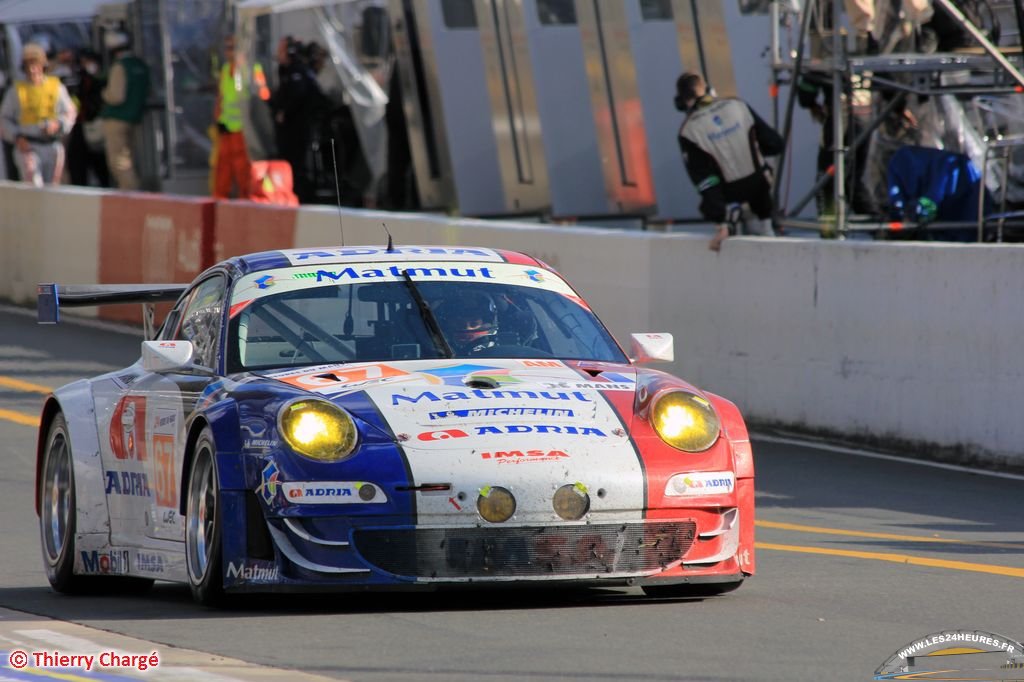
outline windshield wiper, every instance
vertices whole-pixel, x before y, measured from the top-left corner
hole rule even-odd
[[[409,274],[408,270],[402,270],[401,273],[406,284],[416,303],[420,313],[436,346],[443,350],[445,358],[450,358],[454,357],[454,352],[444,336],[433,313],[416,285]]]

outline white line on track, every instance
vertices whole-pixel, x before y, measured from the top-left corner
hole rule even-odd
[[[80,652],[100,651],[104,649],[103,645],[88,639],[72,635],[59,633],[49,629],[25,629],[23,630],[15,630],[14,634],[59,648],[65,651]]]
[[[975,468],[940,462],[935,462],[902,456],[878,453],[863,449],[846,446],[832,445],[819,441],[751,432],[750,436],[752,440],[810,448],[874,459],[884,460],[977,475],[1020,481],[1024,481],[1024,475]]]

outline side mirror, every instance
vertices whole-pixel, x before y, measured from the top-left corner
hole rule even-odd
[[[157,372],[165,372],[177,370],[191,370],[194,353],[193,344],[189,341],[178,340],[172,341],[147,341],[142,341],[142,366],[146,371]]]
[[[634,364],[642,364],[654,362],[674,362],[674,344],[673,335],[669,333],[632,333],[631,338],[631,359]]]

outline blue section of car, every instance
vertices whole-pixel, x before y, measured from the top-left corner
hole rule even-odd
[[[241,450],[238,413],[236,403],[231,400],[223,400],[207,408],[203,415],[210,425],[216,449],[219,483],[221,490],[236,490],[248,488],[238,454]]]
[[[238,258],[237,261],[243,274],[247,273],[279,268],[289,267],[291,264],[287,257],[279,251],[269,251],[251,254]]]
[[[308,538],[330,538],[333,542],[349,540],[353,528],[367,526],[408,527],[415,525],[415,492],[406,489],[412,484],[406,459],[378,408],[361,391],[334,398],[334,402],[351,414],[361,435],[354,455],[340,462],[319,462],[295,454],[277,431],[276,413],[298,393],[272,380],[248,383],[232,396],[238,401],[242,435],[242,456],[233,455],[246,489],[256,494],[267,522],[275,528],[276,562],[257,562],[245,556],[244,533],[225,533],[243,537],[242,545],[234,547],[238,554],[225,555],[225,586],[252,587],[262,582],[286,584],[318,583],[323,584],[384,584],[396,582],[396,577],[370,570],[350,545],[324,544]],[[386,503],[294,504],[285,496],[282,484],[294,481],[354,481],[374,484],[383,491]],[[226,528],[245,528],[244,505],[233,518],[225,517]],[[315,570],[316,566],[367,570],[348,573]],[[230,468],[230,463],[220,459],[220,467]],[[228,574],[229,562],[233,560],[235,568]],[[281,536],[287,538],[285,547],[280,544]]]
[[[232,575],[228,567],[244,564],[248,561],[247,546],[245,492],[221,490],[219,500],[221,521],[220,525],[221,533],[222,568],[224,572],[224,584],[226,588],[237,581],[237,575]]]

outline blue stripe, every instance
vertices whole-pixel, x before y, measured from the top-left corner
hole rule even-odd
[[[390,441],[388,445],[381,444],[374,448],[374,455],[372,461],[362,461],[358,455],[347,462],[342,463],[342,475],[345,475],[344,466],[350,464],[352,476],[363,476],[368,480],[375,481],[386,487],[391,502],[388,513],[405,516],[410,524],[415,523],[416,515],[415,494],[407,492],[403,493],[394,493],[394,487],[413,485],[411,468],[402,449],[395,440],[395,434],[377,407],[362,390],[335,399],[334,402],[385,434]]]

